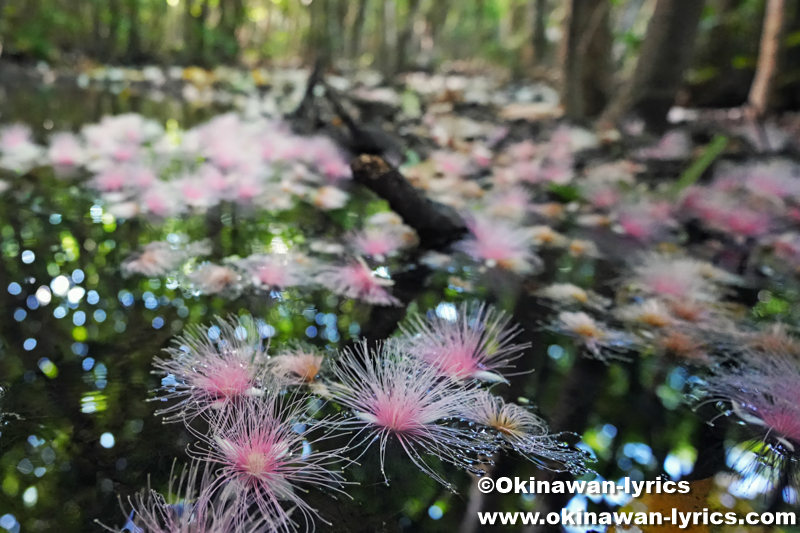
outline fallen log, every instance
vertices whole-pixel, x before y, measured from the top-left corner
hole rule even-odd
[[[360,155],[351,161],[354,180],[369,189],[388,202],[391,209],[403,218],[404,222],[416,231],[420,240],[420,248],[426,250],[441,249],[461,239],[467,232],[466,224],[457,212],[449,207],[426,198],[423,192],[417,189],[396,169],[392,167],[380,157],[371,155]]]

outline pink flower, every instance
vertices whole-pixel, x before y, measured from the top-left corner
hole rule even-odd
[[[280,137],[265,139],[262,146],[262,156],[266,162],[286,162],[298,160],[302,158],[305,152],[305,141],[303,138],[290,135],[284,135]]]
[[[535,293],[540,297],[548,299],[561,304],[569,305],[578,303],[583,304],[589,303],[590,295],[587,291],[575,285],[567,283],[554,283],[540,290]]]
[[[264,187],[260,178],[250,174],[232,174],[228,176],[228,181],[230,185],[230,193],[228,196],[231,200],[241,205],[252,205],[255,200],[264,192]]]
[[[593,182],[588,182],[582,187],[583,195],[592,206],[599,209],[608,209],[614,207],[620,200],[620,194],[616,187],[608,184]]]
[[[793,197],[797,197],[800,193],[800,178],[793,173],[793,169],[779,166],[766,166],[764,167],[757,167],[750,172],[744,183],[746,188],[755,195],[771,197],[782,199]]]
[[[472,160],[481,168],[487,168],[491,165],[494,153],[485,145],[477,143],[473,147],[471,152]]]
[[[315,206],[320,209],[325,211],[343,208],[347,203],[349,196],[346,192],[334,186],[327,185],[318,188],[309,195],[308,200]]]
[[[242,523],[235,500],[225,500],[211,501],[207,492],[213,481],[210,463],[194,460],[189,468],[184,467],[179,476],[171,474],[166,497],[151,489],[139,493],[128,500],[132,509],[124,526],[118,529],[99,524],[107,530],[116,533],[124,531],[130,533],[218,533],[235,531],[237,526],[250,533],[266,533],[274,531],[265,517],[255,517]]]
[[[167,360],[156,357],[153,364],[157,371],[165,376],[161,388],[162,394],[155,399],[162,402],[179,400],[173,404],[160,410],[155,414],[166,415],[165,421],[189,419],[207,410],[223,410],[233,402],[250,397],[262,396],[264,392],[267,356],[263,341],[258,327],[250,317],[243,319],[217,320],[217,324],[211,327],[188,326],[186,335],[176,338],[173,346],[164,350],[170,356]]]
[[[516,176],[517,180],[523,181],[529,183],[538,183],[542,181],[542,165],[540,161],[536,160],[530,161],[519,161],[513,164],[511,168],[514,175]]]
[[[708,380],[708,389],[713,401],[721,400],[730,404],[734,415],[749,426],[762,434],[764,441],[773,443],[777,452],[788,452],[794,455],[800,452],[800,360],[793,354],[782,352],[771,353],[747,352],[742,355],[742,365],[719,367],[715,376]]]
[[[560,184],[561,185],[569,183],[572,179],[573,173],[571,161],[568,162],[560,161],[561,160],[544,165],[539,172],[539,181],[546,183]]]
[[[31,130],[28,126],[21,124],[13,124],[0,129],[0,152],[11,152],[15,150],[26,148],[34,143]]]
[[[373,226],[355,233],[351,233],[348,237],[349,244],[358,255],[373,257],[378,261],[383,261],[386,257],[390,257],[396,255],[398,251],[405,247],[405,244],[400,233],[390,226]]]
[[[530,196],[526,190],[522,187],[511,187],[498,190],[494,190],[488,195],[484,201],[487,212],[490,216],[518,221],[523,220],[528,213],[531,205],[530,200]]]
[[[526,140],[521,142],[510,145],[507,150],[512,159],[516,161],[530,161],[536,157],[538,150],[537,145],[530,140]]]
[[[378,276],[369,268],[364,260],[359,257],[356,261],[343,266],[327,265],[320,267],[314,279],[318,283],[332,292],[348,298],[361,300],[367,303],[381,306],[400,305],[399,301],[385,289],[395,284],[393,280]]]
[[[354,447],[379,441],[382,470],[387,442],[394,438],[418,468],[438,482],[452,490],[453,486],[447,482],[424,460],[423,455],[429,455],[473,472],[479,471],[475,466],[479,455],[491,455],[495,448],[477,441],[472,431],[452,425],[452,421],[461,418],[475,400],[477,391],[449,378],[442,378],[436,369],[409,355],[397,343],[388,343],[371,352],[364,343],[356,346],[355,351],[345,351],[333,367],[333,373],[338,382],[329,384],[334,401],[351,410],[355,416],[341,423],[342,429],[357,430]]]
[[[204,263],[196,270],[188,276],[190,282],[200,291],[206,294],[217,294],[237,289],[240,285],[241,277],[236,271],[227,266],[223,266],[210,263]]]
[[[476,305],[463,304],[457,309],[453,306],[432,314],[426,320],[419,316],[412,318],[409,325],[401,327],[404,334],[403,339],[409,353],[435,368],[443,375],[456,380],[475,379],[492,382],[507,382],[499,371],[513,366],[511,362],[520,357],[529,344],[516,344],[512,341],[522,330],[517,326],[509,326],[510,316],[484,304]]]
[[[617,216],[618,221],[624,232],[634,238],[641,241],[651,241],[660,238],[674,223],[670,214],[671,206],[666,203],[645,201],[621,207],[618,211]]]
[[[306,385],[315,385],[325,359],[324,355],[314,347],[306,346],[295,346],[271,358],[269,362],[269,368],[274,374],[290,384],[295,386]]]
[[[557,161],[565,161],[569,160],[570,166],[573,158],[573,144],[571,127],[560,125],[553,133],[550,139],[547,150],[547,156],[550,160]]]
[[[229,187],[229,181],[223,173],[217,168],[211,164],[205,163],[198,168],[197,176],[200,182],[215,195],[222,196],[226,195]]]
[[[716,191],[711,189],[699,187],[694,187],[688,191],[683,200],[683,207],[709,227],[718,228],[723,225],[728,212],[730,208],[730,201],[727,194]]]
[[[313,530],[317,512],[299,496],[311,486],[340,492],[343,481],[341,474],[328,468],[344,460],[335,453],[313,450],[317,441],[310,435],[317,427],[306,414],[308,401],[302,397],[287,399],[273,393],[263,399],[243,401],[234,409],[209,412],[210,435],[195,432],[209,450],[193,452],[199,457],[218,465],[217,476],[209,488],[209,492],[218,494],[223,500],[232,495],[236,497],[239,523],[246,523],[249,518],[248,508],[255,506],[259,514],[269,522],[272,531],[289,533],[296,530],[296,521],[301,520],[307,532]]]
[[[550,328],[560,333],[574,338],[587,348],[590,353],[601,360],[609,358],[605,351],[623,349],[633,346],[633,339],[625,334],[611,329],[605,324],[598,322],[585,312],[578,312],[562,311],[558,316],[555,322]]]
[[[307,162],[315,167],[327,180],[331,184],[335,184],[343,180],[350,179],[352,176],[350,167],[337,145],[329,137],[318,136],[307,139],[303,139],[303,157]]]
[[[757,237],[765,234],[769,232],[772,224],[771,217],[766,213],[739,207],[732,207],[725,217],[724,225],[727,231],[737,236],[744,237]]]
[[[483,390],[470,406],[465,416],[469,419],[488,428],[492,438],[502,446],[515,451],[541,467],[556,471],[567,470],[577,475],[582,475],[588,471],[584,463],[591,458],[588,454],[563,442],[560,434],[550,434],[546,423],[529,410],[515,404],[504,402],[501,398]]]
[[[140,196],[141,205],[145,208],[148,213],[160,218],[166,218],[179,214],[185,207],[177,197],[175,189],[171,184],[163,182],[157,182]]]
[[[132,254],[121,265],[122,273],[127,276],[134,274],[140,274],[151,278],[163,276],[177,269],[184,262],[193,256],[207,254],[209,251],[204,243],[196,243],[183,249],[164,241],[150,242],[142,248],[141,252]]]
[[[182,202],[191,207],[201,209],[216,205],[221,199],[218,192],[211,188],[202,176],[186,176],[175,181],[174,186],[177,193]]]
[[[343,159],[331,159],[320,163],[319,168],[322,173],[330,183],[336,183],[342,180],[352,178],[352,172],[349,164]]]
[[[107,168],[95,176],[92,181],[93,187],[103,192],[114,192],[123,190],[128,184],[129,178],[127,167],[114,165]]]
[[[670,160],[687,159],[691,154],[692,144],[691,139],[688,134],[683,131],[677,130],[673,130],[665,134],[656,145],[638,150],[635,155],[639,158],[647,159]]]
[[[220,136],[207,143],[204,152],[208,160],[223,172],[231,172],[248,166],[251,156],[247,151],[248,146],[241,137],[241,133],[237,131],[237,134],[225,137]]]
[[[776,238],[772,244],[775,256],[789,263],[796,268],[800,265],[800,234],[796,233],[786,233]]]
[[[664,328],[671,325],[675,322],[675,318],[672,314],[670,309],[660,300],[653,298],[636,303],[616,308],[615,313],[619,319],[634,326],[650,328]]]
[[[290,287],[307,284],[308,276],[303,267],[291,256],[287,254],[260,254],[251,256],[240,262],[240,266],[251,275],[254,286],[270,290],[280,290]]]
[[[53,166],[70,167],[81,165],[85,160],[86,156],[83,148],[77,136],[70,133],[57,133],[52,136],[48,153],[48,160]]]
[[[456,248],[471,256],[475,260],[483,262],[490,268],[496,267],[523,274],[531,272],[539,260],[532,250],[533,244],[530,233],[519,227],[502,220],[476,215],[466,221],[472,237],[457,244]]]
[[[640,262],[633,267],[633,276],[627,281],[636,289],[640,290],[649,295],[681,301],[692,300],[696,299],[710,301],[718,299],[719,291],[710,278],[714,267],[704,262],[686,257],[655,253],[650,253],[642,258]]]
[[[470,174],[470,162],[467,158],[460,154],[455,152],[437,151],[431,154],[431,158],[434,163],[436,170],[446,176],[464,176]]]
[[[114,160],[118,162],[123,163],[129,162],[137,158],[139,154],[139,147],[131,145],[116,145],[112,151],[111,156]]]
[[[152,168],[142,165],[135,165],[129,169],[128,176],[129,185],[140,190],[146,190],[155,185],[158,180],[158,177]]]

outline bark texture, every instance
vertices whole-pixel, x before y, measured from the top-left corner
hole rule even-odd
[[[604,113],[602,122],[611,123],[633,116],[644,121],[648,131],[659,132],[666,129],[668,111],[673,105],[683,81],[683,77],[692,57],[698,27],[705,0],[658,0],[644,40],[633,76],[622,90],[619,96]]]
[[[370,155],[361,155],[351,162],[354,180],[370,189],[388,202],[392,210],[402,217],[404,222],[416,230],[419,236],[421,249],[439,249],[463,237],[467,230],[463,221],[452,209],[427,199],[423,193],[419,191],[399,172],[379,157]]]
[[[610,3],[606,0],[571,0],[564,24],[564,37],[562,41],[561,56],[562,71],[560,93],[566,116],[575,120],[597,117],[605,107],[611,90],[611,53],[612,37],[609,25],[609,17]]]
[[[547,43],[546,34],[547,12],[547,0],[533,0],[534,4],[533,44],[533,58],[534,64],[542,63],[546,56]]]
[[[779,70],[781,50],[781,43],[785,29],[786,11],[786,0],[768,0],[767,2],[759,52],[758,62],[755,77],[749,93],[748,102],[751,109],[758,117],[762,117],[769,113],[775,106],[776,83]]]

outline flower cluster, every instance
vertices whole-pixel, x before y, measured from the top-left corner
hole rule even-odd
[[[800,456],[800,359],[797,354],[785,351],[771,351],[767,353],[760,350],[746,349],[737,353],[736,361],[716,367],[705,388],[709,401],[721,402],[731,415],[750,430],[750,439],[756,439],[752,447],[761,458],[760,467],[774,468],[774,473],[788,472],[788,484],[800,486],[800,470],[797,463]]]
[[[207,123],[183,132],[170,131],[136,113],[105,117],[98,123],[85,126],[79,135],[68,133],[55,133],[44,148],[34,142],[27,126],[15,125],[0,130],[0,167],[23,173],[40,164],[50,164],[61,178],[71,178],[89,175],[87,186],[101,194],[110,212],[122,218],[130,218],[141,214],[155,219],[176,216],[186,211],[202,212],[222,201],[228,201],[246,208],[260,208],[272,211],[290,209],[298,198],[322,209],[337,209],[344,206],[349,196],[341,187],[351,176],[346,158],[329,137],[296,137],[282,122],[263,119],[245,121],[235,114],[218,116]]]
[[[163,381],[154,400],[168,404],[155,413],[170,422],[182,421],[197,440],[189,449],[193,465],[182,473],[166,498],[151,490],[130,499],[132,510],[122,530],[139,532],[245,532],[313,530],[316,521],[323,520],[302,495],[311,487],[345,494],[347,469],[377,443],[382,472],[387,446],[395,442],[417,468],[450,490],[456,491],[438,464],[445,463],[482,476],[481,464],[490,462],[499,451],[512,451],[545,468],[583,473],[588,455],[565,442],[564,435],[550,434],[544,421],[525,408],[505,402],[481,386],[483,381],[503,381],[503,376],[492,372],[505,368],[529,346],[512,342],[519,331],[501,312],[482,304],[463,304],[453,317],[414,318],[399,337],[370,348],[365,340],[333,357],[309,345],[292,344],[272,356],[265,345],[267,327],[248,316],[219,321],[210,327],[190,327],[153,365]],[[342,414],[324,417],[325,402],[335,405]],[[350,436],[342,449],[333,444],[337,436]]]

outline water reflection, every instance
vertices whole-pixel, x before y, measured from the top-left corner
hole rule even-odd
[[[174,457],[183,457],[191,436],[179,425],[164,426],[153,414],[161,402],[146,402],[156,388],[175,386],[176,380],[151,374],[152,359],[189,325],[208,322],[215,316],[240,315],[246,310],[257,319],[259,334],[280,350],[299,338],[321,353],[348,344],[369,327],[374,312],[369,305],[348,298],[376,289],[393,290],[391,277],[401,268],[391,257],[410,243],[406,228],[394,228],[389,236],[359,229],[344,215],[283,202],[272,212],[255,215],[233,201],[158,223],[108,210],[110,202],[98,203],[97,193],[43,172],[19,189],[1,195],[0,284],[9,294],[0,300],[0,365],[2,422],[0,472],[0,526],[9,531],[86,531],[95,517],[107,523],[120,523],[116,494],[128,495],[141,489],[150,475],[154,487],[165,489]],[[535,347],[519,366],[537,371],[514,387],[512,401],[536,403],[548,417],[557,412],[571,369],[586,362],[584,346],[611,349],[622,357],[600,367],[607,382],[598,395],[579,447],[598,458],[594,467],[603,479],[651,479],[662,472],[675,479],[693,475],[698,456],[703,452],[703,420],[686,412],[685,396],[697,379],[690,363],[673,368],[651,353],[628,365],[621,362],[634,345],[633,338],[618,331],[620,321],[642,322],[662,315],[637,311],[607,325],[582,312],[562,311],[557,326],[542,311],[533,322],[541,328],[526,333]],[[76,129],[108,112],[140,111],[164,124],[168,136],[187,131],[212,113],[171,101],[154,102],[89,90],[10,92],[0,102],[4,120],[38,124],[36,136],[49,129]],[[467,504],[418,476],[404,473],[408,466],[390,456],[385,467],[392,475],[391,497],[374,498],[372,485],[380,468],[374,458],[355,473],[365,484],[352,491],[372,516],[395,516],[411,530],[452,531],[464,513]],[[464,266],[449,261],[416,296],[411,311],[430,309],[444,322],[457,320],[457,306],[442,300],[458,300],[468,286],[481,296],[491,264]],[[755,457],[751,451],[732,447],[707,476],[730,466],[727,507],[758,498],[775,479],[747,469]],[[593,285],[597,255],[576,244],[556,252],[560,287],[548,294],[562,300],[565,284]],[[353,248],[375,259],[367,264],[346,257],[338,268],[352,267],[351,278],[337,276],[326,291],[311,285],[313,276],[302,270],[313,253],[332,261]],[[360,220],[385,212],[385,204],[356,189],[348,200]],[[567,503],[571,509],[625,505],[624,497],[575,497]],[[320,207],[341,207],[342,197],[323,187],[309,202]],[[569,298],[591,300],[599,310],[609,306],[602,295],[568,288]],[[522,477],[540,472],[527,464],[507,463],[501,466]],[[519,293],[499,290],[507,309],[515,308]],[[531,508],[534,498],[503,501],[510,508]],[[788,486],[780,496],[787,502],[797,502],[797,492]],[[331,244],[337,233],[350,235],[350,245]],[[452,471],[452,478],[465,487],[469,482],[466,475]],[[540,230],[535,237],[542,241],[559,239]],[[525,257],[526,268],[536,261]],[[203,243],[203,251],[189,243]]]

